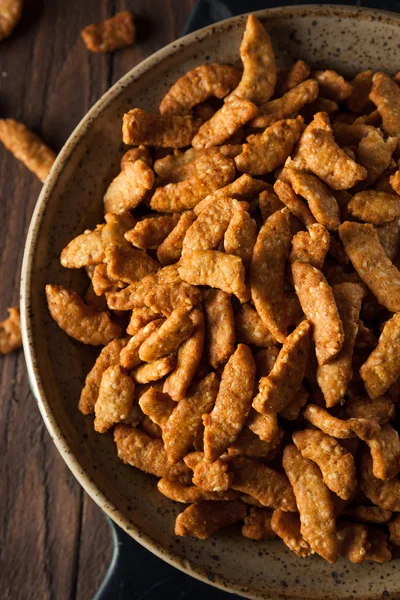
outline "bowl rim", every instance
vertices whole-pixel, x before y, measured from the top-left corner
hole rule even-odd
[[[101,111],[129,84],[138,79],[159,61],[178,52],[183,48],[221,31],[242,24],[249,13],[243,14],[212,24],[181,37],[156,51],[130,70],[97,100],[76,126],[59,153],[39,195],[31,220],[26,239],[23,257],[20,285],[20,301],[22,340],[30,387],[50,436],[64,461],[79,483],[90,497],[105,513],[112,520],[137,542],[159,558],[192,577],[225,591],[241,594],[245,598],[276,600],[275,596],[251,590],[237,582],[213,573],[213,580],[210,580],[205,569],[177,556],[166,548],[162,547],[143,532],[119,510],[110,501],[80,464],[79,457],[75,455],[69,445],[61,424],[57,422],[45,393],[35,355],[31,319],[31,302],[32,264],[36,249],[40,227],[54,188],[70,156],[79,143],[81,138]],[[264,9],[251,12],[260,18],[294,16],[298,13],[324,17],[339,16],[372,20],[378,15],[383,21],[400,23],[400,14],[385,10],[353,6],[342,4],[303,4]],[[279,595],[294,599],[292,594],[288,595],[282,590]]]

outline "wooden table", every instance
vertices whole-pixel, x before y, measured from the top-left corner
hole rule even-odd
[[[83,491],[67,468],[48,435],[29,387],[23,353],[19,352],[0,358],[0,594],[3,600],[90,599],[101,581],[108,564],[111,548],[108,526],[101,511]],[[126,72],[146,57],[179,36],[196,0],[25,0],[23,16],[12,37],[0,43],[0,116],[20,119],[38,133],[56,150],[60,150],[74,128],[97,99]],[[0,320],[5,317],[7,307],[18,304],[20,272],[25,238],[41,184],[29,171],[0,146],[0,176],[1,188],[0,211]],[[106,56],[91,54],[85,48],[79,34],[84,25],[102,20],[127,7],[137,15],[138,39],[136,46]]]

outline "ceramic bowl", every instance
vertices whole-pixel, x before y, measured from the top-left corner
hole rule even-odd
[[[241,537],[239,528],[231,528],[206,541],[175,537],[173,533],[174,518],[183,507],[158,494],[155,479],[123,464],[117,457],[111,434],[99,435],[93,431],[93,417],[82,417],[77,408],[78,398],[86,375],[99,351],[83,345],[67,337],[49,317],[43,289],[48,282],[65,285],[81,292],[87,284],[86,276],[79,271],[63,269],[59,262],[60,252],[70,239],[99,222],[102,215],[102,197],[109,182],[116,173],[123,150],[121,142],[121,120],[124,112],[135,106],[156,110],[162,95],[179,76],[203,62],[215,61],[239,65],[239,46],[247,16],[240,16],[191,34],[165,47],[130,71],[101,98],[76,128],[60,153],[39,198],[32,220],[26,244],[21,287],[24,348],[32,388],[48,430],[65,461],[85,490],[112,519],[141,544],[163,559],[193,576],[248,598],[304,598],[311,600],[400,597],[399,563],[353,565],[342,560],[331,566],[316,556],[309,559],[299,559],[280,542],[254,542]],[[392,73],[399,69],[400,16],[388,12],[329,5],[287,7],[262,11],[257,14],[271,34],[278,65],[283,66],[302,58],[314,67],[331,67],[349,77],[366,68],[384,69]]]

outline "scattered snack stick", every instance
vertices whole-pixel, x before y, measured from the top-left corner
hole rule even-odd
[[[312,552],[310,545],[304,539],[300,531],[301,524],[299,515],[297,513],[285,512],[280,509],[275,509],[272,515],[271,522],[271,528],[276,535],[283,540],[290,550],[300,557],[308,557]]]
[[[253,252],[250,274],[251,294],[254,305],[264,325],[274,336],[279,343],[285,340],[287,332],[287,314],[284,290],[285,263],[289,254],[292,236],[289,224],[289,213],[286,208],[271,215],[260,229]]]
[[[400,311],[400,272],[387,257],[379,239],[378,234],[372,225],[346,221],[339,227],[339,234],[347,254],[360,277],[376,297],[380,303],[393,312]]]
[[[293,434],[293,441],[303,457],[315,462],[321,470],[323,480],[327,487],[341,498],[348,501],[356,490],[357,484],[354,457],[344,449],[336,439],[318,430],[307,429],[302,431],[298,431]]]
[[[118,49],[134,44],[136,37],[136,28],[133,19],[132,11],[123,11],[102,22],[86,26],[81,32],[81,36],[88,50],[97,53],[102,53],[113,52]]]
[[[303,310],[313,329],[313,335],[316,346],[316,353],[319,365],[323,365],[336,356],[342,348],[344,341],[343,327],[332,290],[321,272],[310,264],[295,261],[292,265],[292,271],[295,288]]]
[[[351,418],[347,420],[341,420],[331,415],[322,407],[312,404],[308,404],[303,412],[303,416],[313,425],[325,433],[333,437],[340,439],[352,438],[357,436],[364,440],[371,439],[380,432],[380,426],[375,421],[363,418]]]
[[[391,385],[395,382],[400,375],[400,367],[398,349],[398,340],[400,332],[400,314],[396,313],[390,320],[386,322],[378,342],[378,346],[375,348],[361,368],[360,373],[369,396],[374,400],[386,392]]]
[[[335,513],[330,491],[323,481],[321,473],[317,466],[309,460],[303,457],[295,445],[288,445],[284,450],[283,461],[284,468],[293,488],[296,499],[296,503],[300,514],[300,533],[313,550],[332,563],[336,561],[338,553],[336,534]]]
[[[373,75],[372,82],[372,88],[369,97],[376,106],[382,119],[383,130],[390,136],[395,136],[400,135],[400,87],[392,80],[390,76],[382,72],[377,72]]]
[[[97,432],[104,433],[115,424],[124,420],[129,417],[134,399],[135,386],[133,381],[128,375],[124,373],[119,365],[112,365],[105,370],[101,379],[98,395],[95,406],[95,416],[94,427]]]
[[[262,104],[268,101],[272,95],[276,84],[276,71],[275,58],[270,38],[262,25],[258,19],[252,15],[249,15],[240,48],[240,55],[243,65],[243,76],[238,86],[233,93],[240,97],[251,101],[258,105]]]
[[[27,128],[24,124],[12,119],[0,119],[0,140],[8,150],[43,182],[44,182],[56,158],[56,154],[35,134]]]
[[[195,503],[186,508],[184,512],[180,513],[176,519],[175,526],[175,534],[179,536],[190,536],[202,539],[207,539],[221,529],[242,520],[245,516],[247,512],[246,505],[239,499],[224,503],[207,501]]]
[[[229,65],[219,64],[215,63],[213,64],[201,65],[188,72],[174,83],[162,100],[159,107],[161,115],[187,115],[191,108],[203,102],[213,96],[221,99],[225,96],[237,86],[240,80],[240,71]]]
[[[18,307],[12,307],[8,309],[9,317],[0,323],[0,354],[7,354],[21,347],[22,347],[22,342],[20,318],[20,312]]]

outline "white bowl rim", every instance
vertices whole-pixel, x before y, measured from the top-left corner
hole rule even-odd
[[[164,561],[185,573],[203,582],[223,590],[256,600],[276,600],[276,597],[259,593],[244,592],[243,585],[215,574],[211,582],[205,570],[187,560],[182,560],[166,549],[162,548],[124,516],[97,487],[94,482],[79,463],[79,458],[74,455],[63,433],[62,427],[56,421],[42,383],[35,355],[32,330],[30,319],[32,271],[32,265],[42,218],[58,179],[68,159],[78,144],[83,134],[106,105],[114,99],[127,84],[136,79],[149,70],[160,60],[212,34],[217,30],[226,29],[243,21],[250,12],[239,15],[202,28],[174,41],[158,50],[130,70],[99,98],[77,125],[60,151],[39,195],[30,223],[24,249],[20,285],[20,302],[22,337],[25,358],[30,386],[46,427],[57,449],[70,470],[89,496],[106,514],[112,520],[137,542]],[[300,4],[259,10],[251,13],[261,18],[270,16],[294,16],[298,13],[310,13],[316,16],[328,16],[334,12],[336,17],[340,12],[345,16],[373,17],[377,14],[388,19],[400,22],[400,15],[391,11],[340,4]],[[282,589],[281,595],[287,596]]]

